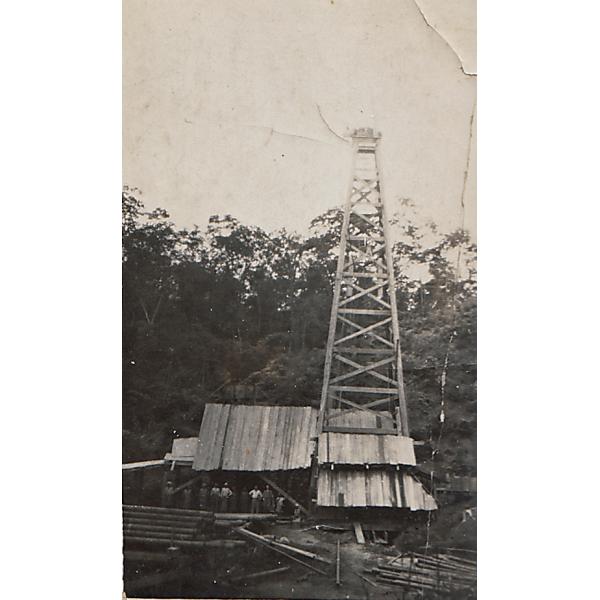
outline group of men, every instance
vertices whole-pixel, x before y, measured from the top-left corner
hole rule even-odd
[[[237,509],[240,512],[248,512],[248,499],[250,502],[250,513],[271,513],[276,512],[278,515],[283,513],[285,500],[283,496],[275,496],[269,485],[265,486],[264,491],[260,490],[258,485],[255,485],[253,489],[249,491],[245,488],[242,488],[238,497],[234,499],[234,493],[226,481],[221,488],[216,482],[214,483],[208,494],[208,504],[206,501],[206,492],[207,488],[201,488],[199,495],[200,504],[206,506],[214,512],[230,512]],[[237,499],[237,507],[232,505]]]
[[[243,487],[237,495],[226,481],[221,487],[216,481],[210,489],[207,483],[203,482],[198,492],[198,503],[194,507],[192,486],[185,487],[182,491],[181,501],[176,503],[183,508],[195,508],[223,513],[228,512],[272,513],[283,514],[285,509],[285,498],[280,494],[277,498],[268,484],[262,491],[257,484],[249,492],[247,488]],[[168,481],[163,492],[163,505],[172,507],[176,505],[174,484]]]

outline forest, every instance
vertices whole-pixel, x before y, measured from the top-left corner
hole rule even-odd
[[[233,215],[214,215],[205,229],[176,227],[164,209],[146,210],[139,190],[125,187],[122,194],[123,461],[160,458],[169,450],[173,437],[190,437],[198,434],[205,403],[222,402],[318,406],[342,215],[342,208],[334,208],[314,218],[306,235],[280,230],[272,233],[241,223]],[[434,222],[423,222],[411,200],[399,200],[393,204],[394,257],[402,350],[411,437],[422,443],[417,448],[419,463],[424,467],[460,475],[475,475],[476,417],[476,247],[466,230],[441,231]]]

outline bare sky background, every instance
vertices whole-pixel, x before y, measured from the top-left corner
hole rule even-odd
[[[343,136],[358,127],[372,127],[381,132],[381,168],[389,214],[396,211],[402,198],[411,198],[423,220],[434,219],[445,231],[465,224],[475,238],[476,216],[475,183],[476,79],[475,74],[476,0],[251,0],[124,0],[123,183],[140,188],[147,208],[166,207],[177,226],[206,226],[209,215],[230,213],[244,222],[271,230],[282,227],[304,232],[313,217],[343,202],[350,174],[350,145],[329,130]]]

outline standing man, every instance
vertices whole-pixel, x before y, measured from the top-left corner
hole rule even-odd
[[[294,521],[299,521],[301,518],[301,511],[300,507],[298,503],[295,503],[294,506]]]
[[[253,489],[249,493],[251,501],[251,511],[250,509],[251,514],[256,514],[260,512],[260,502],[263,496],[262,492],[259,490],[258,485],[255,485]]]
[[[183,493],[182,508],[187,509],[191,509],[192,503],[192,490],[191,485],[183,489]]]
[[[215,481],[210,492],[210,508],[213,513],[218,511],[221,494],[221,490]]]
[[[206,482],[202,482],[201,487],[199,491],[198,498],[198,504],[200,509],[205,510],[209,509],[209,491],[208,486]]]
[[[274,495],[269,485],[266,485],[265,490],[263,494],[263,501],[265,509],[265,512],[270,513],[274,512]]]
[[[226,481],[221,491],[221,496],[220,511],[223,513],[229,512],[229,507],[233,493],[227,482]]]
[[[276,504],[275,508],[277,515],[282,516],[284,511],[284,507],[285,499],[283,496],[279,495],[276,499]]]
[[[162,506],[172,508],[174,504],[174,485],[172,481],[167,481],[164,489],[162,495]]]

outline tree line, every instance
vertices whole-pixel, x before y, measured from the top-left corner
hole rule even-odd
[[[124,461],[160,457],[169,449],[173,437],[197,436],[205,403],[222,401],[244,393],[257,403],[318,405],[343,210],[336,208],[314,218],[306,235],[281,230],[269,233],[256,226],[245,225],[229,214],[212,216],[206,228],[178,228],[163,209],[145,210],[138,190],[125,187],[122,194],[123,372],[123,447]],[[411,202],[402,201],[392,223],[397,240],[393,247],[406,389],[411,435],[426,442],[421,459],[425,464],[433,457],[437,464],[461,475],[475,472],[476,286],[476,248],[466,231],[441,232],[434,223],[422,224]]]

